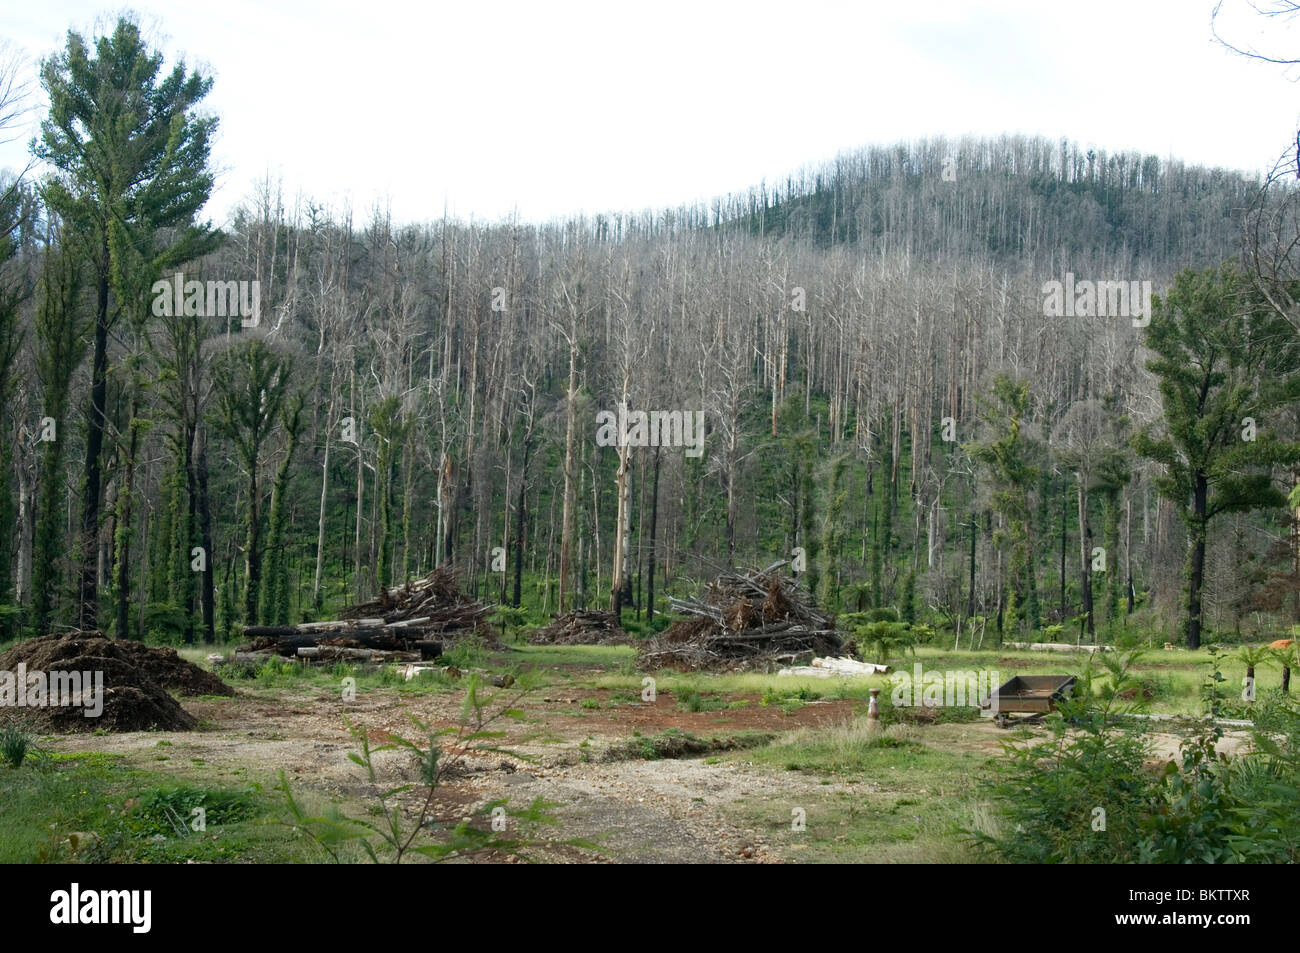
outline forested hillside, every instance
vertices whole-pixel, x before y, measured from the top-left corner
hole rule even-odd
[[[1190,544],[1204,536],[1205,627],[1219,640],[1300,620],[1296,531],[1283,497],[1297,481],[1290,445],[1300,434],[1296,337],[1236,271],[1203,272],[1241,258],[1242,218],[1261,184],[1234,172],[1027,138],[918,142],[870,148],[706,205],[549,222],[398,222],[387,210],[324,207],[286,182],[261,182],[224,231],[203,224],[215,117],[201,110],[212,80],[151,53],[129,21],[97,44],[75,39],[41,71],[52,107],[33,149],[47,164],[8,188],[0,322],[0,408],[9,437],[0,460],[0,598],[9,635],[78,627],[161,641],[209,641],[237,634],[239,625],[315,620],[449,560],[478,596],[543,615],[573,606],[616,607],[630,623],[666,614],[667,598],[726,568],[794,559],[805,584],[833,611],[887,607],[943,630],[1020,637],[1058,623],[1073,637],[1203,638],[1184,607]],[[1152,282],[1155,315],[1046,316],[1044,283],[1084,281]],[[601,412],[703,412],[703,450],[600,439]],[[1198,426],[1177,376],[1212,354],[1202,392],[1219,416]],[[209,282],[236,282],[252,307],[213,309]],[[1185,474],[1189,440],[1208,431],[1203,453]]]

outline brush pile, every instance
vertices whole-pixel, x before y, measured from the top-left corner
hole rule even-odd
[[[787,564],[783,561],[760,571],[724,574],[708,585],[699,598],[686,600],[669,599],[672,610],[685,615],[657,637],[644,644],[639,653],[639,666],[646,670],[669,668],[681,670],[733,670],[770,667],[777,664],[788,664],[818,656],[839,656],[844,654],[844,642],[836,628],[834,616],[820,609],[805,590],[799,587],[794,578],[779,570]]]
[[[489,647],[502,647],[498,633],[486,619],[494,607],[473,599],[461,591],[453,568],[445,563],[423,578],[380,593],[375,599],[344,609],[341,620],[307,623],[291,626],[248,626],[243,630],[250,643],[236,651],[233,661],[257,663],[275,655],[321,663],[338,661],[381,662],[413,662],[440,657],[446,644],[477,636]]]
[[[563,615],[555,617],[555,621],[530,633],[528,640],[529,644],[552,645],[629,644],[630,640],[613,613],[608,611],[587,609],[576,609]]]

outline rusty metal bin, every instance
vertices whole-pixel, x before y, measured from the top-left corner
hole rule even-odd
[[[1009,720],[1007,716],[1012,713],[1024,713],[1035,719],[1055,710],[1057,703],[1069,695],[1076,681],[1073,675],[1020,675],[1013,677],[998,687],[990,698],[983,703],[981,707],[995,712],[999,724],[1005,726]]]

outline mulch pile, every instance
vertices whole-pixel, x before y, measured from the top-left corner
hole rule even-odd
[[[446,644],[469,638],[479,638],[488,648],[505,649],[498,631],[486,620],[494,606],[477,601],[462,591],[451,564],[442,564],[425,577],[382,592],[375,599],[343,609],[340,620],[307,623],[291,626],[247,626],[243,633],[251,641],[237,650],[234,662],[256,662],[276,655],[321,663],[343,660],[376,662],[417,661],[438,658]]]
[[[639,667],[648,670],[667,668],[683,670],[741,670],[794,662],[816,656],[842,656],[845,644],[835,625],[834,615],[819,609],[808,592],[798,586],[794,578],[781,571],[784,561],[762,570],[725,574],[710,583],[699,598],[689,600],[669,599],[672,610],[685,615],[658,636],[643,644],[638,657]]]
[[[577,609],[555,617],[555,621],[530,633],[528,639],[529,644],[556,645],[629,644],[631,640],[612,612],[601,610]]]
[[[131,640],[106,639],[100,632],[74,632],[40,637],[17,643],[0,656],[0,670],[16,674],[21,662],[28,672],[103,672],[103,712],[97,717],[85,717],[83,706],[0,707],[0,719],[20,719],[36,730],[55,732],[107,730],[114,732],[149,730],[179,731],[196,729],[198,723],[170,694],[171,690],[185,696],[212,695],[233,696],[236,691],[219,678],[180,657],[173,648],[150,646]]]

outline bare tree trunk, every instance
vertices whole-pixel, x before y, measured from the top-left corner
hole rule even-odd
[[[33,492],[31,475],[27,466],[26,447],[19,442],[17,532],[18,532],[17,563],[15,577],[15,604],[26,605],[29,601],[30,593],[29,578],[32,566],[33,530]]]
[[[119,506],[117,510],[115,536],[121,536],[117,541],[115,637],[123,639],[130,638],[129,631],[130,582],[131,512],[135,464],[138,447],[138,429],[135,425],[135,418],[139,408],[133,396],[128,419],[128,448],[123,473],[124,485],[120,492]]]
[[[532,446],[531,431],[525,438],[516,512],[514,579],[512,605],[518,608],[521,604],[523,558],[526,515],[526,493],[528,469]]]
[[[1132,568],[1132,546],[1131,542],[1132,506],[1131,496],[1126,502],[1125,556],[1126,562],[1127,594],[1127,613],[1131,614],[1135,607],[1135,592]]]
[[[78,627],[84,631],[97,630],[98,582],[100,571],[99,520],[102,485],[101,455],[106,421],[108,312],[109,292],[108,248],[105,242],[98,267],[97,286],[97,303],[94,336],[91,406],[88,423],[83,491],[80,548],[81,559],[78,601]]]
[[[973,617],[975,613],[976,575],[976,563],[977,529],[976,515],[972,511],[970,522],[970,548],[969,571],[968,617]]]
[[[1087,513],[1088,504],[1085,477],[1081,475],[1078,484],[1078,509],[1080,533],[1081,583],[1081,608],[1086,617],[1086,626],[1088,634],[1095,637],[1091,572],[1091,530]]]
[[[332,402],[330,410],[326,417],[326,428],[325,443],[322,466],[322,481],[318,516],[317,549],[312,590],[313,606],[318,612],[322,605],[321,592],[326,536],[326,512],[328,492],[329,458],[332,444],[331,435],[333,409]]]
[[[258,611],[261,580],[260,550],[260,525],[258,476],[256,462],[250,468],[248,491],[249,522],[247,535],[245,559],[246,574],[245,611],[245,620],[247,625],[255,625],[259,623]]]
[[[649,550],[648,555],[646,617],[648,625],[653,623],[655,602],[657,526],[659,487],[662,448],[655,447],[651,496],[651,510],[649,532]]]
[[[1187,609],[1187,644],[1189,649],[1198,649],[1201,641],[1202,625],[1202,609],[1206,539],[1208,488],[1208,478],[1202,471],[1193,475],[1193,521],[1189,534]]]
[[[1062,620],[1066,617],[1067,608],[1066,601],[1067,547],[1068,484],[1063,483],[1062,498],[1060,545],[1059,608]]]
[[[570,579],[572,560],[574,509],[574,453],[576,434],[576,378],[578,345],[575,326],[569,338],[569,374],[566,407],[566,425],[564,471],[564,490],[561,529],[561,546],[557,611],[561,613],[565,612],[572,600],[570,589]]]
[[[196,458],[197,474],[199,527],[202,547],[205,555],[205,563],[200,582],[200,600],[205,642],[210,644],[215,643],[215,587],[213,557],[213,540],[206,451],[206,435],[200,426],[195,433],[197,448]]]

